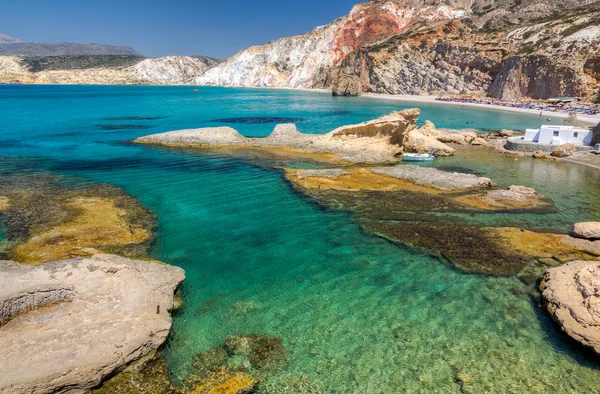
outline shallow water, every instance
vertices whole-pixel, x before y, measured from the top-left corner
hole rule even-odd
[[[311,392],[343,393],[448,392],[545,393],[600,393],[600,372],[597,360],[565,338],[529,295],[532,290],[515,278],[493,278],[457,273],[436,259],[402,248],[363,232],[348,214],[326,211],[292,190],[279,171],[254,159],[199,152],[130,145],[127,141],[144,134],[192,127],[215,126],[211,119],[272,117],[305,118],[298,126],[303,132],[324,133],[340,125],[362,121],[412,105],[364,99],[334,98],[324,94],[262,90],[205,88],[194,94],[189,87],[42,87],[0,86],[0,173],[47,170],[92,181],[113,183],[135,196],[159,216],[158,239],[151,253],[155,258],[185,268],[187,278],[183,287],[184,309],[175,316],[172,334],[164,353],[174,380],[184,379],[193,355],[216,345],[230,334],[251,333],[281,337],[293,359],[283,371],[273,372],[263,390],[272,393],[294,392],[292,383],[301,377],[311,382]],[[520,184],[533,187],[555,200],[560,212],[549,215],[465,215],[464,219],[483,224],[510,225],[566,231],[573,221],[600,219],[598,172],[582,166],[512,158],[478,149],[434,163],[438,168],[469,171],[488,176],[501,185]],[[537,118],[499,112],[426,105],[420,120],[430,119],[439,127],[516,128],[539,126]],[[231,126],[248,135],[268,135],[272,124],[237,123]],[[96,125],[125,122],[151,127],[147,129],[103,130]]]

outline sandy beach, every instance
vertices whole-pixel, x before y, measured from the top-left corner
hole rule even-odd
[[[467,107],[474,107],[484,109],[496,110],[515,113],[538,116],[540,115],[540,111],[531,109],[514,108],[495,105],[469,103],[449,102],[436,100],[436,96],[397,95],[382,94],[367,93],[360,96],[362,97],[387,100],[410,102],[416,102],[432,104],[449,105]],[[578,120],[590,125],[595,125],[600,123],[600,116],[596,115],[592,116],[588,115],[577,115]],[[568,114],[548,111],[543,111],[541,118],[545,118],[564,119],[568,117]]]

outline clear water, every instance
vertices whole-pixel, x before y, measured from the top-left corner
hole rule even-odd
[[[251,160],[208,153],[138,146],[125,143],[141,135],[175,129],[215,125],[213,119],[240,117],[305,117],[298,125],[303,132],[322,133],[341,125],[367,120],[391,111],[419,105],[362,99],[333,98],[326,94],[242,89],[204,88],[193,94],[188,87],[54,87],[0,86],[0,173],[48,170],[93,181],[113,183],[135,196],[159,216],[158,238],[151,255],[187,270],[183,290],[185,308],[175,316],[173,332],[164,352],[174,379],[184,379],[193,355],[216,345],[230,334],[252,333],[281,337],[293,358],[288,366],[270,377],[269,393],[293,392],[291,382],[300,375],[310,381],[316,392],[337,393],[453,392],[494,393],[600,393],[600,373],[597,360],[565,337],[529,296],[530,289],[515,278],[496,278],[459,274],[432,257],[401,248],[363,232],[348,214],[324,211],[290,189],[279,171]],[[551,215],[525,215],[517,220],[504,215],[481,215],[468,218],[485,224],[520,225],[564,231],[574,221],[600,219],[597,195],[600,185],[599,172],[581,166],[511,158],[491,153],[467,153],[435,163],[446,170],[460,168],[489,176],[502,185],[521,184],[534,187],[555,200],[561,212]],[[519,128],[538,126],[539,118],[490,111],[426,105],[421,119],[431,119],[438,127]],[[241,133],[257,136],[269,134],[274,124],[234,124]],[[147,125],[148,129],[105,130],[106,125]],[[131,116],[167,117],[153,120],[104,120]],[[470,382],[461,385],[458,376]]]

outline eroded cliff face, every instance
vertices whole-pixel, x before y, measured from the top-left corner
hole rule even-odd
[[[349,14],[325,26],[318,27],[304,35],[283,38],[261,46],[252,47],[239,53],[195,80],[197,84],[228,86],[315,88],[316,75],[323,69],[339,64],[351,53],[360,48],[366,47],[408,30],[414,23],[447,20],[464,15],[465,11],[460,5],[469,1],[455,1],[446,3],[457,5],[436,5],[434,1],[424,1],[407,0],[403,1],[372,1],[356,5]]]
[[[132,84],[155,85],[170,85],[191,84],[196,76],[200,75],[220,62],[215,59],[204,57],[174,56],[158,58],[124,58],[117,56],[104,56],[100,58],[96,56],[38,58],[0,57],[0,83],[58,84]]]
[[[600,83],[600,2],[573,0],[552,3],[540,0],[478,0],[434,1],[390,0],[366,2],[356,5],[349,14],[325,26],[319,27],[304,35],[285,38],[245,50],[196,79],[197,84],[225,86],[311,88],[333,89],[334,94],[355,95],[365,92],[400,94],[484,94],[504,98],[543,98],[565,95],[595,99]]]

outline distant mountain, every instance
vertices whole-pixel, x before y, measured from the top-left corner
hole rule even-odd
[[[92,55],[129,55],[142,56],[137,52],[129,46],[120,46],[91,43],[80,44],[70,43],[24,43],[4,35],[0,34],[0,56],[27,56],[31,57],[40,56],[69,56]]]
[[[21,43],[21,41],[0,33],[0,44],[10,44]]]

